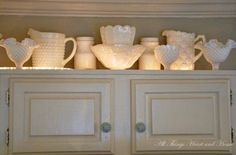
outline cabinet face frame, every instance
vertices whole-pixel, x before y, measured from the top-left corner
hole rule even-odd
[[[151,79],[139,79],[135,80],[132,80],[131,85],[132,114],[131,118],[132,122],[131,126],[132,136],[132,153],[137,154],[174,153],[180,153],[231,153],[231,146],[227,147],[223,147],[219,150],[217,150],[217,147],[213,148],[202,147],[195,149],[191,148],[191,146],[183,147],[179,149],[170,145],[168,146],[171,142],[169,142],[170,136],[168,138],[168,132],[164,131],[158,135],[156,132],[153,136],[150,121],[148,112],[151,112],[147,108],[154,104],[158,104],[159,106],[164,103],[172,104],[171,99],[179,98],[184,100],[187,99],[187,103],[191,103],[191,101],[188,101],[188,90],[190,93],[190,98],[192,97],[196,99],[195,104],[198,99],[198,97],[207,99],[208,98],[207,102],[216,104],[211,106],[218,106],[213,112],[216,117],[219,117],[213,128],[217,129],[212,136],[216,138],[216,140],[221,140],[228,144],[231,143],[230,132],[231,123],[230,120],[230,84],[228,79],[192,79],[194,80],[186,79],[177,79],[179,80],[171,79],[157,79],[159,80]],[[142,133],[135,132],[136,125],[140,119],[144,119],[144,123],[146,126],[146,131]],[[205,140],[207,145],[209,138],[205,137],[205,135],[199,135],[195,138],[193,133],[193,140]],[[173,138],[178,144],[178,140],[185,140],[189,141],[188,135],[183,135],[186,139],[178,139],[178,134],[174,134]],[[183,89],[189,86],[195,86],[198,88],[188,89],[187,92]],[[158,140],[167,142],[167,146],[163,146],[158,141]],[[217,90],[213,90],[213,86],[218,84],[215,89]],[[171,93],[177,93],[168,98]],[[156,127],[157,130],[165,127]],[[140,106],[139,110],[137,113],[137,106]],[[169,131],[169,134],[173,134],[171,131]],[[151,146],[150,148],[145,146],[147,145]],[[157,101],[152,103],[152,100]],[[136,104],[143,104],[141,106]],[[178,104],[178,101],[174,102]],[[207,113],[205,110],[205,116]],[[160,89],[157,88],[160,86]],[[170,106],[167,106],[168,109]],[[142,112],[140,112],[140,108]],[[165,99],[162,101],[160,100]],[[179,127],[178,125],[175,126]]]
[[[47,16],[68,16],[91,17],[199,17],[217,17],[215,18],[224,17],[236,17],[236,2],[233,0],[182,0],[85,0],[67,0],[66,2],[62,0],[37,0],[37,4],[34,0],[0,0],[0,15],[24,15]]]
[[[92,79],[94,78],[88,79],[79,78],[73,79],[69,79],[63,78],[59,79],[47,78],[9,78],[10,88],[10,96],[11,100],[10,100],[9,123],[10,135],[9,154],[17,154],[22,155],[26,153],[22,152],[17,152],[19,153],[13,151],[13,139],[14,119],[13,121],[14,115],[14,90],[15,85],[19,84],[21,87],[24,83],[28,83],[28,85],[36,83],[45,83],[44,87],[48,83],[50,90],[47,92],[52,92],[54,91],[59,92],[63,92],[61,93],[67,92],[68,94],[62,94],[67,97],[67,99],[78,97],[80,99],[94,99],[95,102],[100,104],[98,105],[94,105],[96,109],[101,111],[99,114],[101,119],[96,121],[96,115],[94,118],[96,122],[95,124],[96,128],[94,138],[90,136],[86,143],[83,144],[83,141],[74,140],[80,145],[82,141],[81,147],[87,143],[92,145],[88,145],[93,150],[86,150],[86,148],[81,151],[50,151],[48,153],[44,152],[39,152],[31,153],[36,154],[52,154],[56,152],[59,154],[63,154],[63,152],[67,152],[69,154],[94,154],[98,152],[101,154],[110,154],[114,153],[114,135],[115,131],[114,122],[114,88],[113,79]],[[112,129],[109,133],[105,133],[101,131],[100,126],[103,121],[111,123]],[[36,97],[34,102],[37,103],[37,99],[44,99],[37,96],[43,95],[39,92],[33,92],[33,94],[24,94],[24,100],[26,100],[24,104],[27,104],[28,99],[30,98],[26,96]],[[87,97],[84,97],[83,94],[69,94],[74,91],[80,91],[84,90],[84,88],[78,89],[72,85],[78,86],[79,85],[84,86],[88,85],[85,90],[88,90]],[[63,83],[64,84],[72,86],[72,91],[68,87],[63,91],[54,89],[53,86],[60,85],[57,87],[63,87]],[[99,94],[94,92],[93,86],[97,86],[96,91],[100,89],[104,91]],[[44,95],[54,100],[55,99],[54,94],[47,93],[49,94]],[[98,139],[98,150],[96,150],[95,143]],[[34,133],[44,134],[43,131],[38,131]],[[39,90],[43,91],[48,89],[40,88]],[[22,93],[25,93],[26,89],[22,89]],[[79,136],[80,139],[83,140],[83,135]],[[110,115],[106,119],[105,115]],[[72,137],[72,135],[65,135],[67,136]],[[30,150],[27,154],[31,154]],[[104,101],[104,104],[98,102],[101,102]],[[100,113],[104,111],[106,113]],[[38,139],[42,141],[44,139]],[[34,86],[39,86],[38,84]],[[106,97],[105,95],[110,95]],[[56,140],[51,139],[52,141]],[[106,98],[100,98],[104,97]],[[106,105],[109,104],[109,106]]]

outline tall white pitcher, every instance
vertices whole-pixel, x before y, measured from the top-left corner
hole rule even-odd
[[[35,49],[34,54],[33,52],[32,59],[33,67],[46,67],[59,68],[64,67],[65,64],[72,59],[76,52],[77,44],[74,38],[67,38],[66,39],[65,34],[60,33],[46,32],[41,32],[31,29],[29,29],[28,33],[32,39],[36,41],[39,45],[39,48]],[[65,46],[67,41],[72,41],[73,43],[73,48],[71,53],[65,60]]]
[[[189,33],[178,31],[171,30],[167,30],[163,32],[162,35],[167,37],[167,42],[168,44],[176,46],[179,50],[179,56],[177,60],[170,66],[171,70],[193,70],[194,68],[194,63],[201,57],[202,53],[201,51],[199,54],[195,55],[195,49],[199,49],[195,46],[197,42],[201,40],[204,42],[205,42],[205,36],[203,35],[198,35],[196,38],[194,33]]]

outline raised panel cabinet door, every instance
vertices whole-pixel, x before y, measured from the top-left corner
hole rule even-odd
[[[78,154],[93,154],[98,152],[104,154],[113,154],[113,143],[114,133],[112,129],[114,128],[113,115],[113,81],[110,79],[69,79],[17,78],[12,78],[10,81],[10,147],[10,154],[41,153],[56,153],[65,152]]]
[[[229,81],[221,79],[216,80],[212,79],[174,80],[163,80],[132,80],[132,150],[134,154],[152,153],[176,153],[180,152],[197,153],[229,153],[231,148],[230,125],[230,94]]]

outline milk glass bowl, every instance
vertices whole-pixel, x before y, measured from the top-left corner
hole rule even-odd
[[[141,45],[133,45],[135,34],[136,28],[128,25],[123,26],[119,25],[114,25],[116,26],[107,25],[109,26],[102,26],[100,29],[101,36],[103,44],[101,44],[91,47],[92,51],[99,61],[106,67],[113,70],[121,70],[130,68],[138,59],[143,53],[145,49],[145,47]]]
[[[23,68],[23,64],[28,60],[29,60],[32,54],[34,49],[39,47],[34,40],[27,38],[26,38],[20,42],[19,42],[14,38],[7,38],[6,40],[2,39],[0,42],[0,46],[5,48],[8,56],[11,61],[13,61],[16,66],[17,69],[21,69]]]
[[[123,26],[119,25],[114,25],[116,26],[107,25],[109,26],[102,26],[100,29],[101,36],[103,44],[112,45],[129,45],[133,45],[136,29],[135,27],[127,25]]]
[[[143,53],[145,49],[142,45],[126,46],[128,45],[110,45],[101,44],[91,47],[92,51],[99,61],[106,67],[113,70],[121,70],[130,68],[138,59]]]
[[[208,62],[212,65],[212,69],[214,70],[218,70],[220,65],[220,63],[224,62],[230,53],[230,52],[232,48],[236,48],[236,42],[234,40],[228,39],[227,43],[225,44],[222,43],[215,39],[212,39],[208,41],[210,42],[204,42],[206,43],[199,42],[196,46],[201,50],[202,50],[204,56]]]

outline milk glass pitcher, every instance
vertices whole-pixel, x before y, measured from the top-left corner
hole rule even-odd
[[[46,32],[40,32],[33,29],[29,29],[28,33],[32,39],[36,41],[39,45],[39,48],[35,49],[33,53],[32,58],[33,67],[40,67],[59,68],[64,67],[65,64],[72,59],[76,52],[77,44],[74,38],[67,38],[66,39],[65,34],[60,33]],[[73,49],[70,55],[65,59],[64,60],[65,52],[65,46],[67,41],[72,41],[73,43]]]
[[[201,41],[205,42],[205,36],[203,35],[198,35],[196,38],[194,33],[189,33],[178,31],[171,30],[167,30],[163,32],[162,35],[167,37],[167,43],[171,45],[175,45],[179,50],[179,56],[177,60],[170,66],[171,70],[193,70],[194,68],[194,63],[201,57],[202,53],[201,51],[199,54],[195,55],[195,49],[198,49],[197,45],[196,47],[197,42]]]

